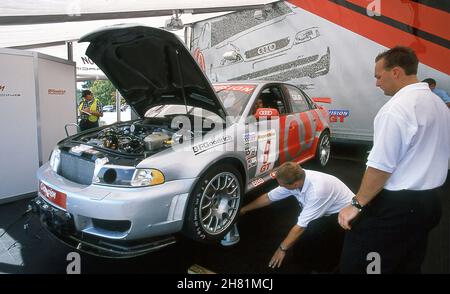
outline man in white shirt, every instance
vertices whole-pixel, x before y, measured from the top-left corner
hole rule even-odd
[[[344,207],[349,204],[354,194],[347,186],[334,176],[311,170],[303,170],[297,163],[287,162],[280,166],[276,172],[276,180],[280,186],[261,196],[241,209],[241,216],[254,209],[267,206],[273,202],[289,197],[294,196],[302,208],[297,222],[291,229],[288,234],[278,247],[269,263],[270,268],[280,267],[288,250],[295,245],[294,253],[303,266],[312,270],[324,270],[319,261],[327,263],[325,270],[331,270],[337,266],[339,259],[345,232],[338,224],[337,219],[338,212]],[[318,264],[322,268],[315,268]]]
[[[436,189],[446,181],[450,151],[450,114],[444,102],[437,96],[433,94],[426,83],[420,83],[417,78],[418,60],[413,50],[406,47],[396,47],[377,55],[375,69],[376,86],[381,88],[386,96],[393,96],[379,111],[374,121],[374,144],[367,161],[367,167],[359,190],[350,205],[341,210],[339,214],[339,223],[347,231],[339,269],[344,273],[367,273],[368,266],[373,266],[373,252],[380,257],[377,263],[381,273],[420,273],[426,250],[428,232],[439,223],[441,212],[441,206]]]

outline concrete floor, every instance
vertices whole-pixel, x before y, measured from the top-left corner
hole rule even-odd
[[[178,243],[156,252],[130,259],[115,260],[96,257],[81,253],[81,273],[187,273],[187,269],[195,263],[218,273],[305,273],[301,266],[295,263],[289,255],[280,269],[274,270],[266,267],[274,251],[296,220],[298,209],[295,199],[287,199],[251,213],[242,218],[238,224],[241,240],[236,246],[228,247],[201,244],[180,237]],[[16,221],[26,209],[28,200],[22,200],[0,206],[0,273],[66,273],[66,268],[69,263],[66,259],[68,253],[75,251],[53,239],[40,225],[36,217],[26,216]],[[430,233],[428,253],[423,266],[423,273],[450,273],[449,257],[450,247],[450,202],[447,198],[450,194],[450,176],[441,191],[444,210],[440,225]],[[358,189],[365,166],[367,146],[333,144],[333,158],[324,171],[338,177],[354,191]],[[247,202],[274,187],[276,183],[270,183],[245,197]],[[315,169],[312,165],[306,163],[305,168]]]

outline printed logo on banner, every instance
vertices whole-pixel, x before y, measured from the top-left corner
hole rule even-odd
[[[6,85],[0,84],[0,97],[20,97],[21,95],[21,93],[10,93],[6,91],[7,89]]]
[[[334,123],[336,122],[343,123],[345,119],[345,118],[350,116],[350,111],[348,110],[328,110],[330,119],[330,122]]]
[[[48,89],[48,94],[51,95],[64,95],[66,92],[66,90],[62,89]]]
[[[87,45],[83,44],[74,44],[74,61],[76,61],[77,76],[78,75],[93,75],[98,76],[103,75],[102,71],[100,69],[90,58],[85,55],[84,55],[87,48]]]

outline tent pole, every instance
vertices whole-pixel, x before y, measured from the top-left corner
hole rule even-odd
[[[73,43],[72,41],[68,41],[66,42],[67,50],[67,58],[69,61],[73,61]]]

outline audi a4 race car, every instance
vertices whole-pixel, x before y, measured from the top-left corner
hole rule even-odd
[[[275,168],[285,161],[303,162],[315,158],[322,167],[327,164],[330,154],[330,132],[327,110],[314,102],[301,90],[291,85],[279,82],[247,81],[211,85],[183,43],[172,33],[159,29],[140,26],[121,25],[100,30],[84,36],[81,41],[91,42],[86,53],[104,72],[140,118],[85,131],[69,137],[59,142],[51,154],[49,161],[36,172],[39,182],[38,197],[32,201],[33,211],[39,214],[44,226],[60,240],[82,251],[107,257],[129,257],[139,255],[175,243],[175,234],[180,232],[195,240],[209,242],[220,241],[235,223],[245,193],[271,179]],[[264,107],[256,108],[257,99]]]

